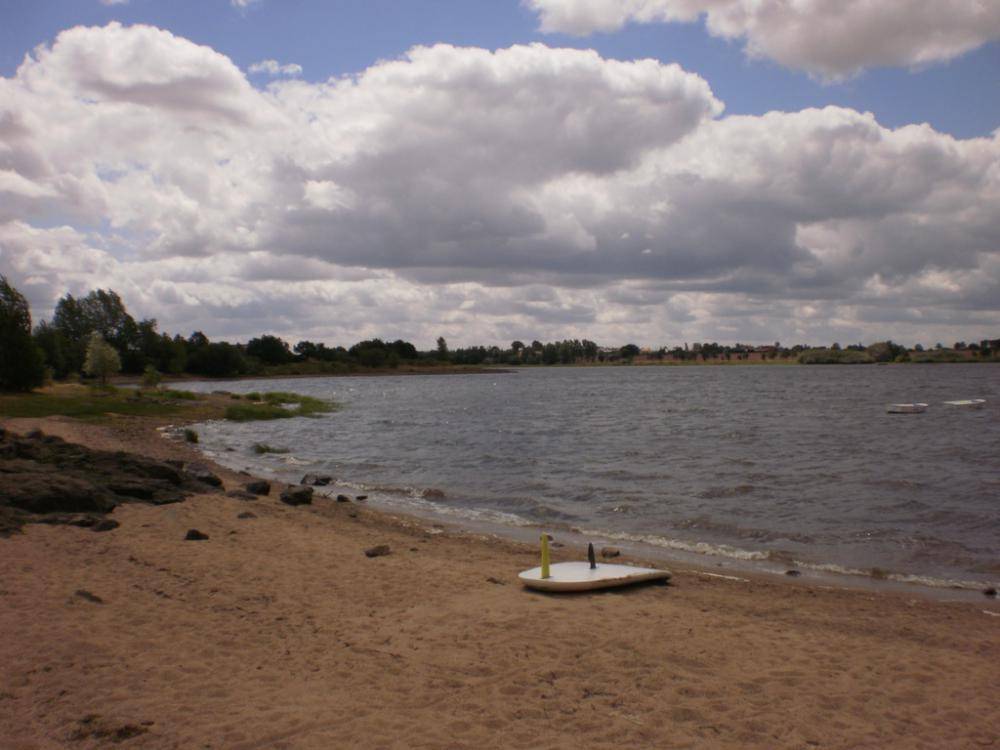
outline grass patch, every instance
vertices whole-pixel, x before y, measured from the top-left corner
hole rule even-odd
[[[336,409],[335,404],[308,396],[286,392],[254,393],[246,394],[244,403],[228,405],[225,411],[225,418],[232,421],[245,421],[268,420],[317,415],[331,412]]]
[[[251,450],[257,455],[272,454],[286,454],[290,452],[289,449],[285,448],[274,447],[264,443],[254,443]]]
[[[168,389],[166,390],[158,391],[151,394],[175,400],[196,400],[200,397],[193,392],[181,390]]]
[[[39,418],[58,415],[91,420],[103,419],[109,415],[144,416],[173,416],[186,407],[182,404],[139,396],[135,391],[115,388],[93,388],[77,385],[63,385],[35,393],[0,395],[0,415],[17,418]]]

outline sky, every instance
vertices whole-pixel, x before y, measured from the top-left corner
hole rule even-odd
[[[1000,337],[1000,2],[993,0],[279,0],[0,0],[0,271],[29,299],[36,322],[49,318],[59,297],[112,287],[136,318],[156,318],[163,331],[241,342],[263,333],[344,346],[375,335],[432,348],[438,335],[454,346],[587,337],[603,345],[673,346],[687,342],[821,344],[883,340],[929,344]]]

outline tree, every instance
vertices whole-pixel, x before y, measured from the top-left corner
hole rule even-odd
[[[107,343],[99,332],[95,331],[89,337],[84,365],[84,371],[88,374],[99,378],[102,385],[106,385],[109,376],[121,371],[121,363],[118,353],[111,345]]]
[[[437,354],[439,359],[443,361],[449,361],[449,351],[447,343],[444,337],[438,337],[437,342]]]
[[[256,358],[267,364],[277,365],[289,362],[293,359],[289,346],[284,340],[272,335],[264,335],[258,338],[252,339],[246,345],[246,354]]]
[[[26,300],[7,280],[4,276],[0,274],[0,390],[28,391],[42,384],[45,378],[42,352],[37,346],[32,338],[30,309]]]
[[[620,348],[620,354],[623,359],[630,361],[640,353],[640,348],[634,344],[626,344]]]
[[[66,364],[68,371],[78,371],[83,367],[90,334],[96,331],[117,350],[128,371],[140,372],[144,364],[141,352],[140,327],[129,313],[119,295],[112,290],[92,290],[85,298],[77,299],[69,294],[59,300],[56,306],[52,324],[64,337]]]
[[[67,353],[69,346],[64,335],[51,324],[43,321],[35,327],[33,337],[35,342],[43,354],[46,365],[50,368],[54,377],[63,379],[69,372]]]
[[[143,387],[150,389],[154,389],[158,388],[162,381],[162,375],[152,364],[148,364],[144,370],[142,380]]]

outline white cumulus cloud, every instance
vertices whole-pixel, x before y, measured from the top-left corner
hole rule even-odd
[[[720,38],[745,40],[746,50],[751,57],[772,59],[788,67],[802,69],[826,79],[839,79],[853,75],[866,68],[885,66],[918,66],[950,60],[1000,37],[1000,4],[991,0],[830,0],[524,0],[525,5],[538,13],[542,31],[581,35],[619,30],[628,23],[650,23],[693,22],[703,17],[709,33]]]
[[[259,73],[266,73],[273,76],[296,76],[301,74],[303,69],[300,65],[294,63],[282,64],[273,59],[266,59],[249,65],[248,72],[252,74]]]
[[[454,344],[583,336],[606,343],[706,340],[851,341],[885,336],[952,340],[994,336],[1000,315],[1000,136],[960,140],[923,125],[887,129],[871,115],[840,107],[727,118],[705,79],[654,60],[621,62],[587,51],[530,45],[492,51],[443,45],[415,48],[399,59],[379,62],[353,76],[316,83],[282,78],[258,90],[225,55],[153,27],[112,25],[70,29],[29,55],[11,78],[0,78],[0,270],[25,290],[38,318],[47,315],[60,295],[110,287],[120,292],[136,315],[156,317],[167,331],[243,339],[265,332],[344,344],[374,335],[410,338],[427,347],[441,334]]]

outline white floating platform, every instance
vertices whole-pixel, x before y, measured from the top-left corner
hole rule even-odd
[[[906,414],[923,413],[927,408],[928,404],[924,403],[901,403],[897,404],[889,404],[886,408],[887,413],[894,414]]]
[[[985,399],[965,399],[961,400],[944,401],[944,404],[951,406],[978,409],[983,408],[985,404]]]
[[[540,566],[521,572],[518,577],[525,586],[537,590],[562,592],[591,590],[628,585],[644,581],[669,580],[672,575],[669,571],[617,564],[598,564],[593,570],[588,562],[566,562],[550,564],[550,577],[542,579]]]

